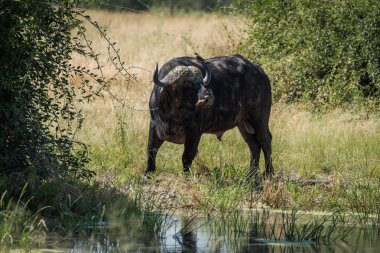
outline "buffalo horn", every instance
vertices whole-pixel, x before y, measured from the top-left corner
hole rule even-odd
[[[158,73],[158,64],[156,63],[153,73],[153,80],[154,84],[161,87],[166,87],[164,86],[168,85],[168,83],[162,82],[163,81],[159,80]]]
[[[203,84],[204,86],[208,86],[211,80],[211,73],[208,67],[205,62],[200,60],[200,61],[203,66],[205,70],[205,75],[203,79]]]

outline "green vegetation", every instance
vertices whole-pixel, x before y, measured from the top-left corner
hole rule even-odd
[[[105,78],[91,71],[85,67],[72,65],[70,61],[74,52],[96,61],[97,57],[91,49],[90,42],[86,40],[84,27],[79,18],[83,17],[83,11],[77,10],[75,4],[70,1],[61,1],[58,5],[48,1],[23,1],[1,1],[1,60],[3,65],[0,75],[1,89],[0,116],[1,120],[0,147],[1,156],[0,165],[0,191],[7,190],[11,196],[19,194],[22,186],[27,182],[30,189],[38,187],[44,180],[61,180],[67,178],[74,178],[78,180],[89,178],[94,174],[84,166],[88,160],[86,144],[77,141],[75,137],[82,124],[83,117],[77,105],[91,100],[107,83]],[[72,79],[75,75],[79,80],[78,85],[74,86]],[[71,37],[74,32],[76,37]]]
[[[212,233],[222,235],[245,237],[247,233],[250,233],[250,239],[261,241],[268,240],[277,241],[286,240],[292,242],[298,242],[302,241],[330,243],[338,239],[344,239],[354,232],[355,227],[363,221],[363,217],[350,218],[338,211],[313,216],[309,214],[300,212],[296,210],[272,212],[268,209],[254,210],[244,215],[238,212],[232,212],[229,216],[224,216],[210,220],[210,225]]]
[[[99,213],[99,204],[107,199],[97,200],[98,205],[92,206],[91,199],[79,200],[87,193],[83,190],[91,188],[91,197],[95,199],[97,194],[105,192],[102,188],[88,182],[96,174],[85,166],[89,160],[87,147],[85,143],[78,141],[77,134],[83,124],[83,117],[80,106],[91,101],[105,89],[111,80],[103,75],[98,56],[92,49],[91,42],[86,37],[86,30],[83,19],[92,24],[108,44],[110,61],[118,73],[124,76],[128,74],[118,57],[116,49],[103,30],[77,7],[76,1],[36,1],[32,0],[12,1],[0,1],[0,61],[2,65],[0,73],[0,192],[4,193],[1,198],[1,244],[5,246],[17,244],[29,247],[34,240],[30,238],[41,224],[45,225],[41,217],[56,218],[57,222],[47,221],[47,229],[59,228],[70,231],[79,225],[77,218],[87,218]],[[94,69],[72,64],[72,58],[75,53],[96,64]]]
[[[247,29],[248,39],[242,43],[242,51],[263,66],[271,78],[273,85],[274,97],[289,102],[299,101],[308,104],[313,107],[322,107],[333,108],[337,106],[364,106],[369,110],[378,108],[380,95],[380,2],[375,0],[368,0],[359,2],[354,0],[326,1],[315,1],[311,0],[293,1],[282,0],[276,1],[237,1],[236,8],[247,16],[250,22]]]
[[[22,191],[20,197],[14,202],[12,198],[7,201],[5,200],[6,192],[1,195],[0,202],[0,251],[6,250],[10,245],[16,244],[27,250],[36,245],[44,241],[45,233],[47,229],[45,222],[40,216],[42,209],[32,213],[28,208],[28,204],[31,199],[30,199],[25,202],[22,199],[25,191]]]
[[[0,245],[6,247],[21,246],[27,250],[44,241],[45,233],[54,232],[61,236],[100,233],[142,243],[148,241],[155,245],[173,223],[173,214],[178,211],[191,213],[181,220],[181,227],[174,237],[178,240],[194,240],[192,232],[206,224],[214,226],[214,233],[246,238],[248,232],[256,231],[256,239],[329,242],[349,235],[354,225],[372,223],[377,227],[380,223],[380,119],[376,107],[379,103],[379,4],[374,1],[357,2],[344,0],[331,3],[324,1],[319,4],[309,1],[240,1],[236,3],[248,19],[247,38],[242,39],[228,28],[229,24],[221,24],[229,38],[211,40],[218,31],[211,23],[232,22],[210,14],[187,15],[184,20],[180,17],[142,14],[143,21],[135,14],[95,11],[95,15],[110,18],[105,25],[117,35],[122,34],[134,40],[125,42],[123,50],[119,51],[102,28],[81,10],[77,8],[76,1],[62,1],[54,5],[49,1],[0,1],[0,61],[3,65],[0,71],[0,191]],[[249,163],[249,150],[236,128],[226,133],[221,142],[211,135],[203,136],[191,175],[183,175],[181,167],[182,146],[166,143],[157,156],[157,172],[149,180],[141,180],[146,162],[145,153],[148,129],[149,111],[131,108],[145,108],[151,88],[151,75],[128,73],[121,59],[125,58],[143,69],[150,69],[154,62],[184,54],[191,54],[195,49],[205,56],[241,52],[261,64],[272,80],[275,99],[270,123],[273,136],[273,156],[276,175],[271,181],[265,181],[261,192],[254,191],[251,183],[245,179]],[[241,210],[260,206],[287,210],[273,216],[264,211],[241,215]],[[336,211],[311,218],[299,211]],[[346,214],[359,213],[356,222],[348,221]],[[99,44],[105,48],[105,60],[98,52]],[[137,27],[135,34],[129,35],[131,23]],[[222,1],[199,1],[203,4],[216,4]],[[196,36],[205,37],[204,42],[194,42]],[[310,113],[310,108],[329,109]],[[114,17],[121,18],[124,22],[112,22]],[[97,32],[88,36],[90,26]],[[145,49],[155,47],[155,53]],[[188,27],[179,33],[179,27]],[[142,42],[148,45],[141,50]],[[352,105],[356,110],[346,109]]]

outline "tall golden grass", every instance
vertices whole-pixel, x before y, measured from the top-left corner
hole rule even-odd
[[[236,17],[213,14],[187,14],[170,16],[163,14],[153,14],[149,13],[137,14],[125,12],[118,12],[96,11],[92,10],[87,12],[93,19],[99,21],[100,25],[106,29],[112,40],[116,42],[119,49],[121,58],[126,62],[126,66],[132,67],[131,72],[137,74],[139,82],[150,83],[151,79],[151,75],[148,71],[152,70],[156,62],[160,64],[174,57],[188,55],[194,55],[195,51],[205,57],[221,54],[227,54],[231,52],[233,46],[240,38],[240,31],[244,26],[244,20]],[[99,35],[95,28],[88,26],[88,37],[93,41],[93,45],[96,50],[106,56],[107,41],[99,39]],[[88,65],[87,59],[74,58],[74,62]],[[106,64],[105,69],[106,74],[111,74],[113,70],[111,66]]]

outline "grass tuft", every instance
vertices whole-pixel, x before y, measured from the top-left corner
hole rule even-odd
[[[20,247],[26,250],[30,250],[31,248],[44,242],[45,238],[45,232],[48,230],[44,219],[41,218],[41,212],[48,207],[41,208],[35,212],[31,212],[28,208],[28,205],[31,200],[23,201],[23,197],[25,193],[26,185],[22,191],[18,199],[14,200],[14,198],[6,199],[7,192],[5,192],[1,195],[0,202],[0,250],[5,251],[12,247]]]

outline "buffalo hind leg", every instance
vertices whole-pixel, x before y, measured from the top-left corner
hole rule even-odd
[[[190,171],[190,167],[197,153],[198,147],[200,140],[200,134],[188,134],[186,138],[184,150],[182,158],[182,160],[184,172],[188,172]]]
[[[151,173],[149,172],[154,172],[156,168],[156,166],[155,162],[157,153],[164,141],[159,138],[156,131],[155,127],[154,127],[152,122],[150,123],[149,134],[148,145],[147,150],[148,158],[147,163],[147,167],[145,173],[146,174]]]
[[[273,176],[274,172],[272,161],[272,136],[269,129],[268,124],[262,121],[261,122],[261,123],[255,125],[255,129],[257,132],[258,139],[261,145],[261,147],[263,151],[265,159],[265,177],[270,178]]]
[[[258,172],[259,164],[260,157],[261,145],[257,137],[256,133],[250,134],[247,130],[243,122],[238,125],[238,128],[241,134],[248,146],[250,151],[250,169],[248,174],[248,178],[254,177],[254,181],[255,187],[259,187],[260,183],[260,177]]]

